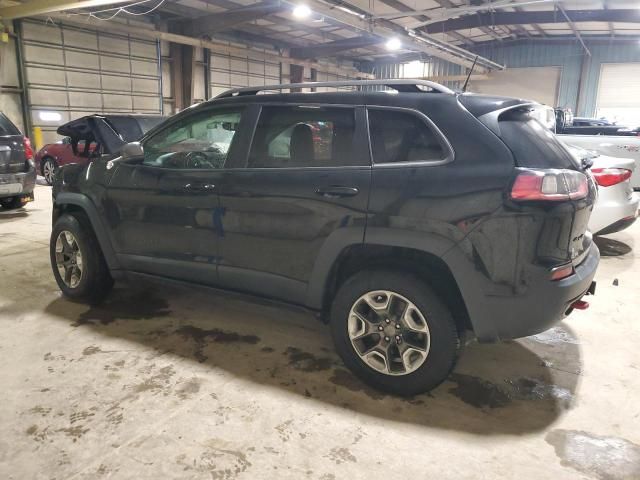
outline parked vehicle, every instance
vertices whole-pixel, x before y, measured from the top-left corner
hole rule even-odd
[[[157,277],[239,291],[301,305],[320,313],[329,324],[336,348],[346,365],[371,386],[405,396],[431,389],[444,380],[454,366],[468,329],[484,342],[521,337],[544,331],[574,310],[588,307],[582,296],[592,292],[599,253],[587,228],[597,186],[554,134],[542,127],[531,113],[538,105],[521,100],[457,93],[430,81],[373,80],[255,87],[232,90],[170,118],[139,141],[124,146],[120,158],[62,167],[54,182],[53,228],[50,249],[53,273],[62,292],[71,299],[94,302],[106,295],[115,280]],[[391,87],[398,95],[372,91],[257,94],[298,87]]]
[[[640,138],[633,138],[625,136],[600,136],[578,135],[559,135],[559,139],[563,142],[586,150],[595,151],[600,154],[606,156],[620,158],[629,158],[634,160],[635,164],[635,168],[630,179],[630,185],[635,190],[640,190]]]
[[[29,139],[21,133],[19,129],[11,122],[7,116],[0,112],[0,206],[6,209],[19,208],[28,202],[33,200],[33,191],[35,186],[36,174],[33,158],[33,151]]]
[[[635,168],[635,162],[631,159],[618,158],[605,156],[576,147],[570,146],[569,149],[576,158],[581,161],[588,161],[591,165],[590,170],[598,186],[598,196],[589,223],[589,229],[596,235],[604,235],[614,233],[625,229],[635,222],[638,214],[638,208],[640,201],[640,194],[634,194],[630,184],[630,178]]]
[[[595,119],[583,117],[573,117],[572,126],[611,126],[615,124],[605,119]]]
[[[616,125],[606,121],[595,119],[588,119],[575,117],[568,111],[561,109],[555,109],[556,127],[556,133],[560,134],[577,135],[593,135],[616,136],[640,136],[640,128],[632,128],[621,125]]]
[[[72,163],[86,164],[98,156],[114,154],[118,151],[111,151],[103,145],[96,142],[93,132],[95,128],[92,124],[97,122],[103,123],[105,128],[109,128],[117,135],[121,136],[123,143],[138,140],[142,135],[162,121],[164,117],[156,115],[119,114],[115,115],[92,115],[79,118],[61,126],[57,129],[57,133],[64,137],[60,142],[45,145],[36,155],[35,161],[47,183],[51,185],[56,171],[60,166]]]

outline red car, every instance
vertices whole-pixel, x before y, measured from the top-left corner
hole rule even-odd
[[[35,156],[35,163],[48,184],[52,184],[57,168],[70,163],[88,163],[93,159],[102,155],[118,153],[109,151],[103,146],[96,142],[93,133],[95,128],[105,128],[122,140],[123,144],[138,140],[149,130],[164,120],[165,116],[153,115],[117,114],[119,115],[94,115],[82,117],[60,126],[56,132],[64,137],[60,142],[45,145]]]

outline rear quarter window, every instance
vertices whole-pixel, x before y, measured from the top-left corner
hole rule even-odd
[[[557,138],[554,133],[529,111],[517,110],[504,112],[499,118],[499,130],[501,138],[512,152],[518,166],[533,168],[569,168],[574,169],[580,167],[569,151]]]
[[[370,138],[374,164],[387,164],[413,162],[440,163],[447,161],[451,156],[451,152],[444,142],[425,121],[414,112],[402,111],[390,109],[378,109],[369,106],[368,113]]]

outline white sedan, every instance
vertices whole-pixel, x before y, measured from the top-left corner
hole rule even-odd
[[[640,193],[634,193],[630,183],[630,179],[636,166],[634,160],[630,159],[606,156],[574,146],[570,146],[571,153],[581,161],[585,159],[592,161],[591,172],[598,187],[598,197],[589,221],[589,230],[596,235],[603,235],[618,232],[630,226],[636,219],[638,215],[638,208],[640,201]]]

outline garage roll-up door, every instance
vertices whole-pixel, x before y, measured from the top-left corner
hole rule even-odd
[[[601,68],[596,106],[596,117],[605,117],[633,127],[640,125],[640,63],[627,63],[623,64],[602,64]]]
[[[71,120],[91,113],[160,113],[162,96],[158,64],[156,42],[123,35],[115,35],[92,29],[24,20],[22,24],[22,35],[29,104],[33,125],[42,127],[45,142],[54,141],[57,137],[55,131],[58,126]]]
[[[258,51],[255,55],[239,56],[218,52],[212,52],[210,57],[210,91],[212,98],[229,89],[234,88],[252,86],[260,86],[276,84],[280,84],[280,64],[260,59]],[[269,53],[275,54],[278,52],[270,52]]]
[[[511,68],[501,71],[492,72],[488,75],[488,79],[471,81],[468,90],[473,92],[513,97],[536,101],[554,107],[556,107],[562,67],[528,67],[526,68]]]

